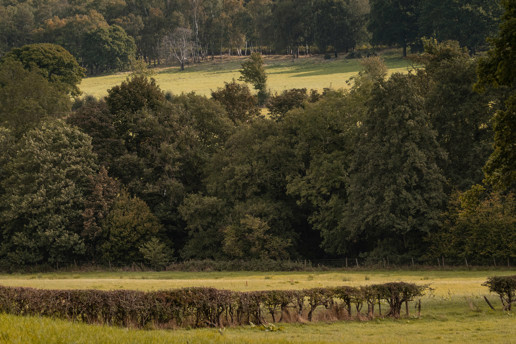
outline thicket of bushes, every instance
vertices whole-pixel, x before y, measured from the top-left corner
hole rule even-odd
[[[28,288],[0,287],[0,312],[17,315],[47,316],[91,323],[144,328],[207,327],[216,327],[254,323],[310,321],[321,319],[327,320],[350,319],[372,319],[376,316],[400,317],[403,303],[408,314],[408,303],[423,295],[428,286],[397,282],[355,288],[345,286],[329,288],[317,288],[297,291],[289,290],[239,292],[206,288],[189,288],[165,291],[145,292],[124,290],[118,291],[82,290],[44,290]],[[382,313],[381,304],[388,304],[390,308]],[[419,313],[421,305],[420,299],[416,305]],[[367,305],[367,314],[361,311]],[[379,312],[374,312],[377,305]]]

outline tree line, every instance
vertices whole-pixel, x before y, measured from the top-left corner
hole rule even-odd
[[[0,5],[0,56],[14,48],[33,43],[55,43],[67,49],[90,74],[126,69],[135,58],[142,58],[148,63],[176,62],[183,66],[187,62],[197,62],[216,55],[229,54],[247,55],[254,50],[262,53],[291,54],[295,57],[300,54],[326,53],[328,57],[369,45],[396,45],[403,47],[404,55],[409,47],[417,52],[422,50],[421,37],[433,37],[440,41],[454,40],[474,51],[486,49],[486,38],[495,34],[502,8],[497,0],[456,0],[444,2],[437,0],[187,0],[147,0],[143,1],[121,0],[90,0],[86,1],[56,0],[31,1],[1,0]]]
[[[321,93],[304,89],[287,90],[263,100],[270,114],[263,117],[259,102],[260,89],[266,81],[258,54],[242,65],[242,80],[254,84],[258,95],[254,95],[246,84],[230,81],[206,97],[192,93],[177,95],[165,93],[144,71],[135,71],[126,81],[110,89],[102,100],[88,97],[70,102],[83,71],[68,51],[52,44],[37,44],[11,50],[0,62],[0,264],[5,269],[36,265],[61,265],[76,262],[123,266],[143,262],[159,269],[173,259],[302,259],[359,256],[367,260],[389,259],[391,263],[416,256],[420,263],[441,257],[492,261],[514,259],[516,239],[514,130],[515,98],[514,30],[514,5],[508,1],[499,32],[485,58],[473,57],[455,41],[424,40],[424,53],[413,57],[419,67],[411,73],[387,75],[387,70],[379,56],[362,59],[363,68],[348,91],[328,89]]]

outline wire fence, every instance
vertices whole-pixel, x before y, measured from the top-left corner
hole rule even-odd
[[[484,257],[463,258],[442,256],[433,260],[414,257],[377,258],[353,257],[348,257],[327,259],[285,260],[278,261],[269,259],[255,260],[235,260],[231,261],[199,260],[175,261],[158,270],[177,271],[302,271],[336,269],[362,270],[373,269],[377,270],[408,269],[423,270],[456,269],[516,269],[516,257],[503,258],[497,257],[488,258]],[[129,265],[121,265],[114,262],[106,264],[97,264],[90,261],[75,261],[14,268],[10,267],[0,267],[0,272],[18,272],[29,273],[63,271],[144,271],[153,271],[157,270],[141,262],[135,262]]]
[[[412,268],[422,268],[420,267],[441,269],[446,268],[470,268],[474,267],[497,268],[512,268],[516,267],[516,257],[503,258],[497,257],[486,258],[484,257],[473,257],[469,258],[463,257],[447,257],[441,256],[434,259],[424,259],[412,257],[410,258],[405,257],[392,259],[388,258],[379,258],[349,257],[333,259],[316,259],[307,261],[307,264],[313,266],[324,266],[334,268]]]

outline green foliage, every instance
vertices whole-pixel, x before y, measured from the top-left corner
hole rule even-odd
[[[418,23],[420,35],[433,37],[440,41],[454,40],[459,42],[462,47],[466,47],[474,52],[479,50],[485,48],[487,38],[493,36],[496,32],[496,28],[501,11],[501,6],[499,1],[484,0],[471,0],[451,1],[445,2],[438,0],[427,0],[421,2],[420,15]]]
[[[152,213],[146,203],[137,197],[130,197],[127,191],[122,191],[115,201],[103,224],[104,240],[101,246],[102,258],[105,262],[111,262],[118,265],[130,264],[134,262],[142,261],[143,255],[138,249],[150,241],[152,237],[160,234],[162,227],[158,220]]]
[[[135,58],[136,48],[133,37],[127,35],[124,29],[116,24],[108,27],[101,27],[85,35],[81,55],[83,63],[91,74],[96,74],[108,71],[118,71],[129,67],[131,62]]]
[[[516,91],[512,90],[512,95],[505,101],[505,110],[499,110],[494,116],[492,120],[493,124],[494,138],[494,150],[484,167],[485,178],[485,182],[493,186],[493,188],[500,190],[507,190],[512,192],[516,192],[516,155],[514,147],[514,142],[516,142]]]
[[[135,113],[143,109],[157,110],[165,99],[165,95],[161,90],[154,79],[141,75],[137,75],[129,78],[120,85],[115,86],[109,90],[106,100],[109,110],[113,115],[122,115],[126,113]]]
[[[139,250],[142,255],[145,262],[154,269],[163,269],[169,263],[170,257],[173,251],[167,248],[165,244],[161,243],[157,238],[153,237],[146,243],[141,246]]]
[[[109,122],[105,125],[112,125],[116,131],[117,139],[121,139],[125,141],[126,147],[130,150],[134,150],[142,138],[137,136],[140,130],[139,126],[139,122],[145,119],[142,110],[156,111],[163,106],[165,99],[165,95],[156,83],[154,79],[140,75],[133,77],[110,89],[106,98],[106,104],[111,115],[105,119]]]
[[[514,62],[516,58],[516,6],[513,1],[506,0],[502,1],[505,12],[502,17],[498,36],[490,41],[491,47],[486,58],[480,60],[478,69],[479,79],[478,88],[482,89],[487,86],[501,88],[505,91],[504,108],[498,111],[493,118],[493,129],[495,133],[494,151],[485,166],[486,182],[497,189],[515,191],[516,176],[516,159],[514,145],[516,138],[516,68]]]
[[[84,194],[89,178],[96,170],[95,157],[91,148],[91,138],[61,121],[45,121],[40,128],[31,130],[17,143],[4,169],[4,177],[1,181],[1,186],[5,191],[0,202],[3,241],[0,250],[0,255],[9,265],[18,266],[46,263],[66,263],[84,254],[85,250],[84,242],[80,236],[81,228],[81,215],[84,208]]]
[[[476,72],[477,60],[470,57],[466,49],[460,49],[458,42],[448,42],[438,43],[434,39],[424,40],[425,53],[413,58],[426,68],[418,73],[426,82],[425,107],[430,114],[431,123],[437,134],[436,138],[440,146],[446,153],[446,158],[439,161],[439,165],[452,188],[463,190],[482,180],[482,173],[481,169],[492,150],[492,134],[489,121],[493,113],[492,96],[486,93],[482,94],[473,91],[473,86],[477,80]]]
[[[302,163],[303,168],[287,177],[287,194],[294,196],[300,206],[307,207],[304,211],[313,229],[317,231],[323,239],[322,247],[329,252],[335,252],[342,239],[342,215],[347,206],[347,190],[349,181],[348,176],[358,128],[357,122],[365,112],[365,106],[356,104],[355,94],[349,95],[338,93],[328,93],[320,101],[289,113],[282,119],[282,125],[293,146],[293,153]],[[319,241],[319,234],[308,233],[309,237],[304,239],[311,243]],[[306,247],[305,250],[314,249]]]
[[[258,104],[263,105],[268,97],[267,85],[266,87],[267,76],[265,72],[263,59],[260,53],[254,52],[247,61],[242,63],[242,68],[240,71],[241,76],[238,80],[253,84],[254,89],[258,91]]]
[[[233,224],[228,226],[223,229],[224,233],[223,249],[226,254],[232,258],[249,259],[257,258],[262,259],[268,258],[277,259],[285,259],[288,255],[286,249],[291,245],[291,241],[271,234],[270,226],[262,219],[249,215],[244,215],[237,224]]]
[[[66,111],[70,109],[70,101],[69,96],[62,92],[56,85],[51,83],[36,70],[31,71],[24,69],[21,62],[6,59],[0,66],[0,125],[4,126],[12,130],[13,134],[18,138],[22,136],[27,131],[35,127],[46,117],[62,117]]]
[[[26,69],[40,73],[44,77],[51,83],[56,84],[57,88],[63,90],[63,92],[77,97],[81,93],[78,87],[84,75],[84,69],[80,67],[75,58],[65,49],[59,45],[47,43],[34,44],[26,45],[20,48],[13,49],[2,58],[3,62],[10,59],[21,62]]]
[[[155,74],[155,72],[149,68],[148,64],[145,62],[143,58],[135,58],[131,60],[131,73],[129,77],[142,76],[149,78],[152,78]]]
[[[286,136],[282,135],[279,126],[273,121],[262,119],[258,119],[247,126],[242,126],[227,140],[224,149],[213,156],[208,166],[209,173],[206,179],[207,194],[226,200],[229,211],[232,227],[229,233],[243,233],[254,228],[262,232],[266,232],[273,237],[281,238],[286,244],[288,240],[294,241],[296,236],[295,232],[296,224],[302,221],[302,214],[297,219],[294,214],[297,210],[293,199],[285,194],[286,186],[286,177],[300,165],[293,155]],[[240,223],[248,216],[256,220]]]
[[[367,21],[368,14],[368,5],[361,1],[323,0],[317,2],[313,10],[314,31],[315,41],[321,52],[326,52],[328,48],[332,46],[334,53],[336,59],[339,51],[347,51],[354,48],[359,43],[367,36],[365,25]]]
[[[371,9],[370,12],[369,30],[372,34],[372,44],[397,44],[403,48],[403,56],[406,56],[406,51],[407,47],[415,43],[419,37],[418,32],[419,0],[394,0],[390,1],[378,0],[370,0]]]
[[[91,97],[84,98],[86,99],[75,101],[74,106],[75,110],[66,119],[68,123],[77,127],[92,138],[92,144],[94,152],[98,155],[99,164],[109,168],[113,165],[116,158],[125,154],[127,150],[125,146],[124,137],[118,134],[115,125],[115,116],[111,114],[105,100],[97,100]]]
[[[86,244],[86,252],[88,259],[96,260],[100,253],[99,249],[102,242],[105,237],[103,226],[106,219],[120,193],[120,186],[117,181],[108,176],[108,172],[103,165],[97,174],[88,177],[88,185],[85,191],[85,195],[84,210],[82,214],[83,220],[83,228],[81,235]]]
[[[512,304],[516,302],[516,275],[512,276],[498,276],[490,277],[485,283],[481,284],[488,287],[490,292],[493,292],[498,294],[502,303],[504,311],[511,311],[512,307]]]
[[[186,224],[185,228],[188,234],[188,240],[181,254],[184,259],[203,259],[210,258],[214,259],[221,258],[223,253],[221,250],[223,235],[222,230],[227,212],[227,208],[224,201],[215,197],[205,196],[198,194],[189,194],[184,200],[179,209],[179,213]]]
[[[309,96],[308,98],[307,90],[303,88],[304,89],[292,89],[283,91],[281,94],[275,94],[274,96],[270,97],[266,105],[271,115],[276,118],[280,118],[284,115],[289,111],[295,108],[303,107],[304,102],[308,102]],[[318,101],[318,96],[317,91],[312,91],[311,98]]]
[[[236,83],[234,79],[233,81],[229,83],[225,82],[224,88],[219,88],[215,91],[211,93],[212,98],[222,104],[226,111],[229,117],[235,124],[239,124],[247,122],[260,115],[259,109],[257,106],[257,98],[251,94],[247,85],[243,85]]]
[[[436,134],[428,125],[429,118],[424,109],[417,77],[395,74],[387,81],[379,81],[373,90],[368,112],[361,125],[358,142],[350,172],[349,191],[349,206],[345,211],[344,228],[340,241],[357,242],[363,246],[364,251],[370,251],[382,242],[400,253],[420,246],[420,237],[437,229],[440,224],[439,215],[444,205],[446,196],[443,189],[445,181],[436,163],[443,154],[436,140]],[[339,252],[346,252],[343,247]]]
[[[505,195],[497,192],[487,193],[482,186],[476,185],[466,192],[453,195],[449,205],[448,211],[443,215],[445,220],[443,228],[429,238],[432,244],[430,254],[433,258],[443,256],[454,258],[465,258],[478,261],[489,262],[495,259],[501,262],[515,257],[516,247],[516,205],[513,194]]]

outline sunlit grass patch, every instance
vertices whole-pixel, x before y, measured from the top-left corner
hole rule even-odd
[[[349,87],[346,81],[357,74],[360,69],[360,60],[340,58],[335,60],[325,60],[320,57],[304,57],[294,60],[287,57],[266,57],[265,61],[268,78],[268,87],[274,92],[294,88],[316,89],[321,91],[325,88],[331,88],[336,89]],[[201,64],[188,66],[185,71],[180,71],[178,67],[163,68],[157,69],[154,77],[162,89],[176,94],[192,92],[208,96],[215,90],[233,79],[238,79],[240,66],[246,57],[235,58],[229,59],[208,61]],[[87,78],[82,81],[80,88],[84,94],[99,97],[107,95],[107,90],[127,79],[128,73],[120,73],[118,74]],[[411,65],[409,61],[396,56],[387,56],[385,60],[390,73],[397,72],[407,72]]]
[[[157,329],[145,331],[79,324],[66,321],[41,318],[0,315],[0,343],[211,343],[433,343],[440,342],[463,343],[516,343],[515,313],[501,312],[500,302],[495,295],[490,295],[486,287],[481,286],[488,276],[516,274],[515,270],[479,271],[400,271],[374,270],[366,271],[345,270],[322,272],[150,272],[107,272],[27,274],[0,275],[0,285],[23,286],[54,289],[85,289],[89,288],[109,290],[124,289],[153,290],[199,286],[206,286],[243,291],[274,289],[297,289],[343,285],[358,286],[399,280],[421,284],[428,284],[434,289],[423,298],[421,318],[414,318],[415,309],[410,309],[411,317],[398,320],[380,319],[365,322],[353,321],[306,324],[276,324],[280,331],[267,331],[251,326],[221,329],[209,329],[164,331]],[[491,311],[483,299],[486,294],[498,310]]]

